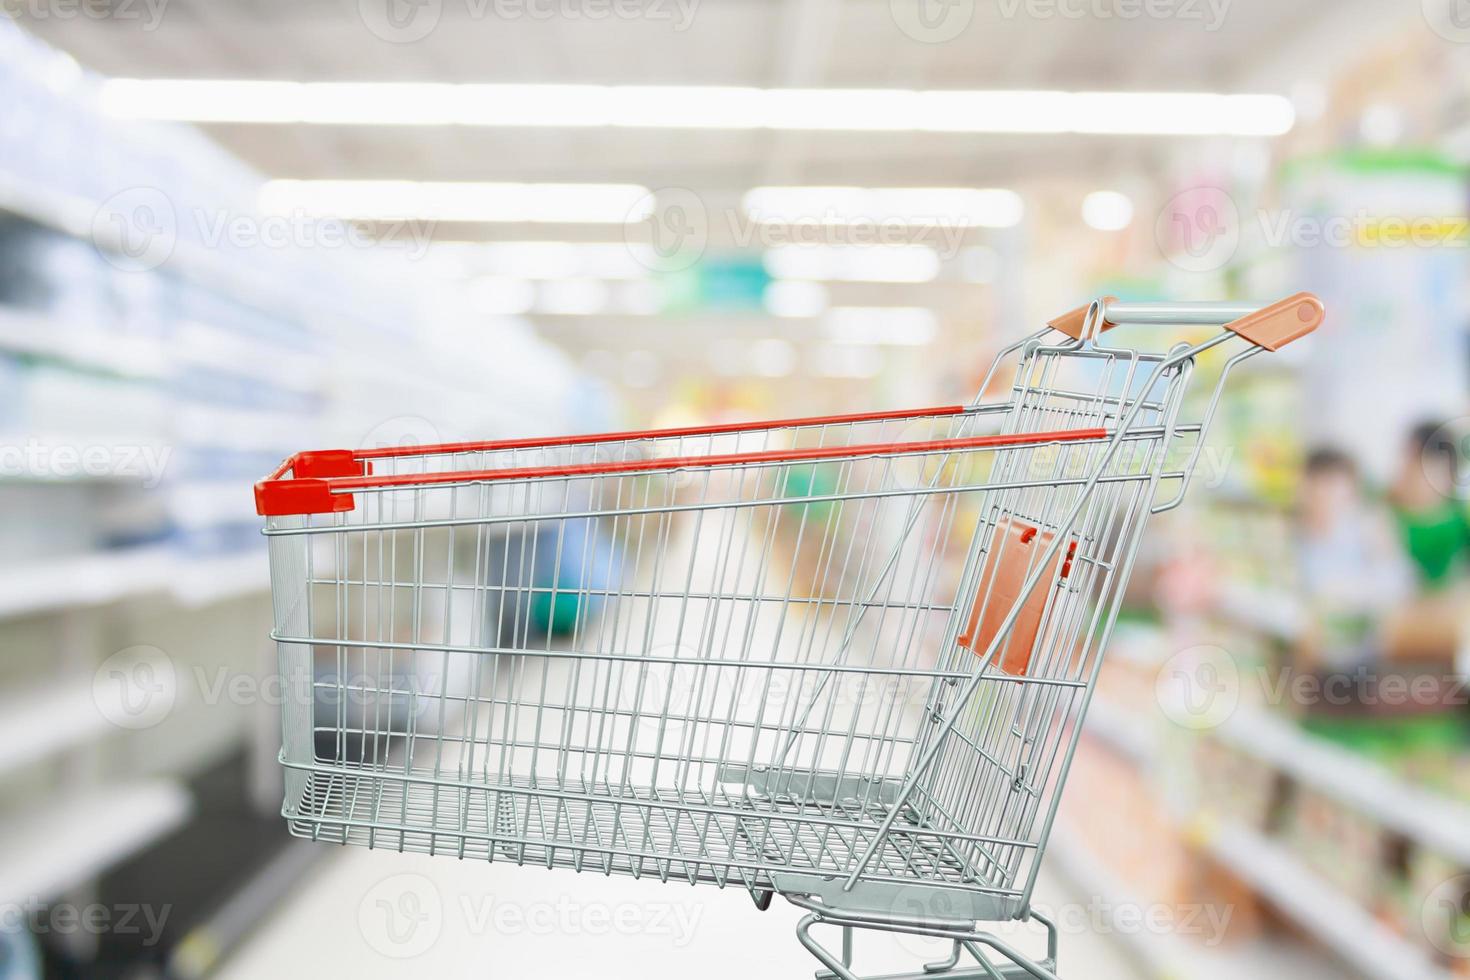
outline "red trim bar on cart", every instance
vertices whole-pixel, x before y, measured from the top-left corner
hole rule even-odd
[[[1103,427],[915,442],[803,448],[713,455],[551,466],[372,476],[370,463],[346,449],[297,454],[281,466],[272,477],[255,485],[257,512],[265,517],[351,511],[356,505],[351,490],[527,479],[627,474],[691,468],[806,461],[1019,446],[1103,439],[1109,434]],[[288,468],[294,474],[290,480],[282,477]]]
[[[774,429],[793,428],[835,424],[927,418],[964,414],[967,408],[958,405],[930,408],[810,417],[771,421],[755,421],[660,429],[478,442],[466,442],[404,447],[391,447],[356,451],[354,457],[360,459],[384,458],[417,455],[431,455],[605,443],[632,440],[727,434]]]

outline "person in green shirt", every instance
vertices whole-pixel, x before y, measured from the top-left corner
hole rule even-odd
[[[1441,425],[1427,423],[1416,426],[1410,435],[1399,475],[1390,489],[1389,500],[1406,550],[1418,571],[1421,582],[1427,589],[1436,590],[1449,584],[1463,575],[1470,552],[1470,516],[1457,493],[1461,477],[1461,461],[1457,447]]]

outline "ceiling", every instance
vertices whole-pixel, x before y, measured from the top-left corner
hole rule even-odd
[[[113,76],[358,81],[461,81],[893,88],[1097,89],[1289,92],[1302,67],[1292,45],[1331,18],[1373,24],[1395,5],[1375,0],[1157,0],[1179,13],[1164,19],[1076,16],[1077,11],[1142,9],[1144,0],[231,0],[111,0],[138,12],[132,18],[22,18],[28,27],[99,72]],[[1165,139],[1136,137],[811,133],[593,129],[212,125],[207,130],[270,176],[626,182],[721,191],[771,183],[972,186],[1028,179],[1153,171],[1171,148]],[[934,43],[910,37],[919,3],[946,25],[964,28],[951,40]],[[388,3],[416,29],[432,24],[425,37],[406,44],[384,39]],[[147,29],[148,4],[164,4],[156,29]]]
[[[107,18],[21,16],[26,27],[100,73],[119,77],[358,81],[495,82],[853,88],[1296,92],[1300,82],[1336,73],[1340,54],[1394,23],[1418,17],[1419,3],[1376,0],[230,0],[109,0],[120,13]],[[1063,254],[1095,245],[1078,218],[1077,205],[1090,189],[1165,186],[1159,178],[1179,155],[1180,137],[741,131],[656,129],[210,124],[204,130],[269,177],[620,183],[691,189],[713,208],[735,213],[744,189],[774,184],[940,187],[1008,186],[1027,194],[1027,215],[1052,215],[1039,223],[1075,232],[1044,240],[1029,226],[1008,242],[976,229],[965,244],[992,243],[1007,255],[993,286],[956,283],[950,270],[936,282],[911,285],[831,284],[832,305],[920,305],[943,311],[953,363],[975,361],[964,352],[985,323],[1018,319],[1016,297],[1047,275],[1043,305],[1073,300],[1087,273]],[[664,362],[662,381],[727,369],[737,338],[820,336],[816,323],[761,317],[570,317],[536,315],[538,329],[571,351],[586,351],[590,371],[621,380],[613,350]],[[605,239],[607,226],[440,225],[432,231],[437,240]],[[389,9],[428,32],[412,42],[384,39]],[[957,32],[945,41],[914,27],[919,4]],[[1174,10],[1178,17],[1126,19],[1076,11]],[[161,3],[163,17],[151,30],[141,21]],[[1202,146],[1226,158],[1233,147],[1220,140]],[[710,247],[724,246],[712,224]]]

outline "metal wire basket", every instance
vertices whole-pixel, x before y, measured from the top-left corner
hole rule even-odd
[[[918,933],[954,940],[953,959],[913,975],[1055,977],[1056,931],[1029,904],[1081,724],[1148,516],[1180,503],[1228,374],[1241,360],[1306,334],[1322,321],[1322,304],[1305,293],[1271,306],[1090,304],[1001,352],[981,390],[1016,362],[1008,398],[962,406],[573,437],[296,454],[255,490],[267,528],[280,667],[291,692],[283,712],[284,814],[293,833],[313,840],[747,888],[763,908],[775,892],[808,910],[798,937],[840,980],[853,980],[850,941],[835,955],[810,936],[817,923]],[[1105,345],[1102,332],[1124,322],[1228,327],[1208,340],[1155,354]],[[1197,356],[1238,337],[1199,419],[1183,418]],[[1031,959],[975,924],[1036,917],[1051,933],[1046,957]]]

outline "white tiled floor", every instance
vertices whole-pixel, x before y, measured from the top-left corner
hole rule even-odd
[[[444,978],[448,980],[536,980],[557,977],[657,980],[698,976],[715,980],[755,977],[789,980],[810,977],[817,964],[796,942],[793,931],[800,911],[778,900],[764,914],[756,910],[745,892],[511,866],[352,849],[336,852],[318,865],[299,894],[287,903],[234,955],[219,976],[226,980],[256,980],[261,977]],[[1106,938],[1079,933],[1062,937],[1062,976],[1079,980],[1135,980],[1139,976]],[[869,974],[911,969],[948,951],[941,943],[915,938],[858,934],[857,968]],[[1056,906],[1072,897],[1045,877],[1036,897],[1039,904]]]

